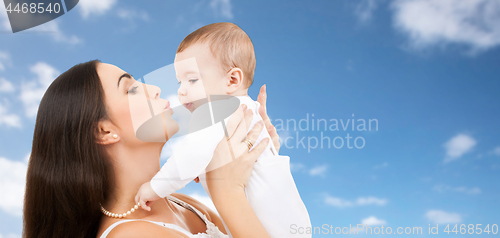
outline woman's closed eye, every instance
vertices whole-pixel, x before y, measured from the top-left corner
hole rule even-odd
[[[131,88],[127,93],[129,94],[133,94],[137,93],[137,90],[138,86],[135,86]]]
[[[191,78],[193,79],[189,79],[189,82],[193,84],[199,80],[195,78]]]

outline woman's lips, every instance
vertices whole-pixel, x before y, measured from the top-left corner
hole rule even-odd
[[[183,104],[187,109],[191,109],[193,104],[194,103],[187,103]]]
[[[164,109],[167,110],[171,110],[170,103],[168,100],[167,103]]]

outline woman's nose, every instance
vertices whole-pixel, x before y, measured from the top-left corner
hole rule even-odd
[[[157,86],[153,85],[147,85],[147,89],[149,98],[151,99],[155,99],[159,98],[161,93],[161,89]]]

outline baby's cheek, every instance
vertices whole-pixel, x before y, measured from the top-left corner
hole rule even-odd
[[[208,90],[203,87],[197,87],[195,95],[196,99],[202,99],[207,97],[208,94],[209,96],[209,92],[206,92],[210,90]]]

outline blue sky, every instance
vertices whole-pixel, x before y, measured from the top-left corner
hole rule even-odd
[[[304,130],[290,128],[279,131],[282,139],[290,138],[287,145],[282,144],[281,154],[290,155],[295,182],[309,211],[313,226],[329,225],[340,228],[361,223],[377,227],[391,227],[394,233],[398,227],[422,227],[424,236],[428,236],[428,225],[439,224],[439,234],[431,237],[448,237],[443,231],[446,224],[491,224],[499,224],[500,139],[500,80],[500,3],[495,0],[469,0],[439,1],[424,0],[250,1],[214,0],[206,1],[152,1],[82,0],[73,10],[55,20],[26,31],[12,34],[4,10],[0,8],[0,209],[0,237],[19,237],[22,229],[21,215],[26,159],[30,152],[37,105],[46,88],[55,77],[77,63],[95,59],[114,64],[138,78],[173,62],[176,48],[185,36],[199,27],[215,22],[229,21],[238,24],[253,40],[257,61],[254,82],[248,93],[255,99],[260,85],[266,84],[268,89],[268,111],[274,122],[309,119],[309,127]],[[378,130],[362,131],[348,127],[344,130],[340,123],[354,120],[357,126],[363,120],[375,119],[378,123]],[[201,186],[190,184],[181,191],[207,202],[207,198]],[[312,118],[326,120],[330,127],[336,120],[340,130],[312,129]],[[336,148],[332,145],[313,148],[315,139],[320,140],[322,136],[336,141]],[[348,134],[351,147],[357,137],[358,148],[347,148]],[[304,146],[296,143],[303,137]],[[316,234],[329,238],[332,234]]]

